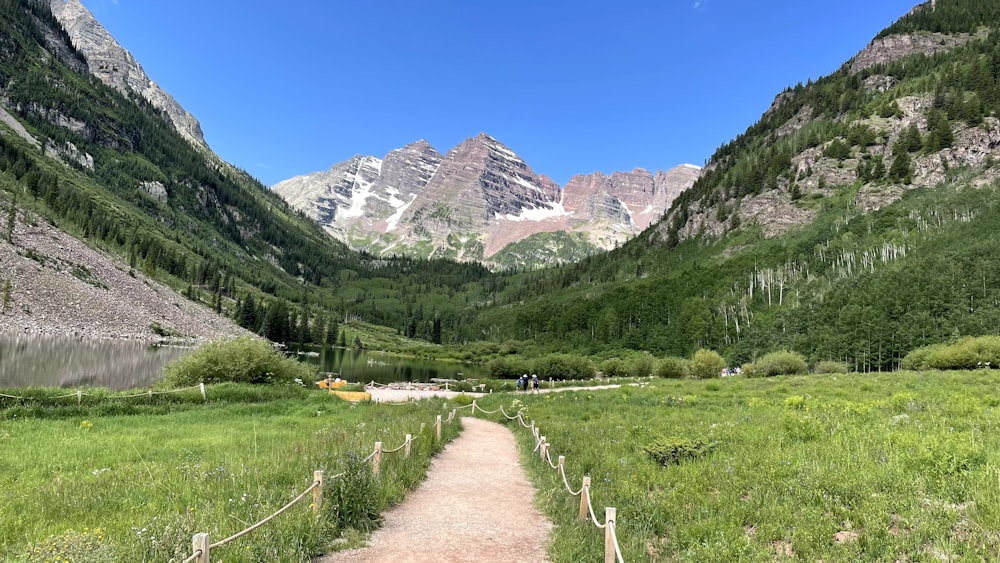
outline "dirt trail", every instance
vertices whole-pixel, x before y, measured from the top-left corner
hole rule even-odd
[[[534,489],[520,465],[515,439],[510,430],[496,423],[468,417],[462,419],[464,430],[432,462],[427,479],[398,506],[387,512],[382,527],[372,535],[368,547],[334,553],[318,559],[315,563],[365,562],[419,562],[534,563],[547,561],[546,548],[552,523],[533,507]]]

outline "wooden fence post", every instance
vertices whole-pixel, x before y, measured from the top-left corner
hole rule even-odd
[[[322,507],[323,497],[324,474],[323,470],[316,470],[314,473],[314,482],[319,484],[313,489],[313,513],[318,516]]]
[[[474,417],[476,411],[477,405],[476,400],[473,400],[471,411],[471,413]]]
[[[207,396],[206,392],[205,385],[202,381],[200,384],[200,391],[204,401],[207,402]]]
[[[543,461],[546,459],[546,454],[548,446],[545,436],[542,436],[540,439],[541,442],[539,447],[540,457]]]
[[[605,507],[605,563],[615,563],[616,559],[615,540],[616,514],[616,508],[612,507]]]
[[[565,460],[565,456],[561,455],[558,458],[558,469],[563,475],[565,474],[564,469]]]
[[[375,450],[373,460],[372,473],[376,476],[379,474],[381,461],[382,449],[382,442],[375,442]]]
[[[404,459],[410,457],[411,451],[412,434],[406,434],[405,438]]]
[[[584,476],[583,478],[582,487],[580,495],[581,497],[579,513],[579,521],[586,521],[589,509],[587,501],[590,484],[590,476]]]
[[[193,563],[210,563],[209,546],[210,545],[208,533],[198,533],[193,536],[192,541],[192,554],[200,553]]]
[[[439,442],[441,439],[441,433],[442,419],[441,415],[437,415],[435,424],[436,430],[436,442]]]
[[[79,407],[82,403],[82,391],[80,390],[79,389],[76,393],[78,404]]]

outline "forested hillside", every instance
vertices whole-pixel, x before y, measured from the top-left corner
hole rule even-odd
[[[997,207],[1000,137],[1000,3],[971,0],[941,0],[923,5],[883,32],[863,53],[830,76],[783,91],[755,125],[716,151],[699,181],[676,201],[664,220],[618,250],[554,271],[524,275],[524,284],[513,284],[497,298],[498,307],[481,313],[479,328],[497,340],[533,340],[551,348],[611,356],[630,349],[686,356],[699,347],[717,348],[735,365],[772,350],[791,348],[814,360],[842,360],[861,370],[891,369],[911,349],[964,335],[1000,334],[1000,211]]]
[[[0,127],[0,202],[10,225],[17,214],[37,214],[92,245],[121,255],[133,268],[168,282],[191,299],[207,302],[221,313],[233,315],[246,327],[279,341],[331,341],[336,338],[336,320],[348,317],[399,328],[429,339],[455,338],[457,312],[482,293],[479,281],[486,273],[482,268],[439,262],[371,258],[346,250],[253,178],[195,149],[140,96],[126,97],[89,76],[84,58],[76,52],[45,3],[35,0],[0,0],[0,104],[9,114]]]

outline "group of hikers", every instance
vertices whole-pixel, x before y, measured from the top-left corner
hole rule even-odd
[[[530,385],[534,393],[538,393],[540,384],[537,374],[533,374],[529,379],[527,372],[517,379],[516,386],[517,391],[528,391]]]

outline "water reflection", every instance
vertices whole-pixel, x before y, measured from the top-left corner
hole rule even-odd
[[[152,345],[148,343],[127,341],[78,339],[73,337],[30,334],[0,334],[0,387],[24,387],[37,386],[70,388],[89,387],[103,387],[115,390],[123,390],[149,386],[162,378],[164,365],[190,350],[182,348]]]
[[[373,381],[385,383],[409,381],[416,382],[426,382],[432,379],[453,379],[457,380],[483,378],[488,375],[488,370],[483,366],[473,366],[456,363],[408,358],[400,358],[377,352],[368,352],[357,349],[326,348],[316,356],[307,357],[306,361],[317,364],[321,371],[334,373],[351,382],[366,382]]]

